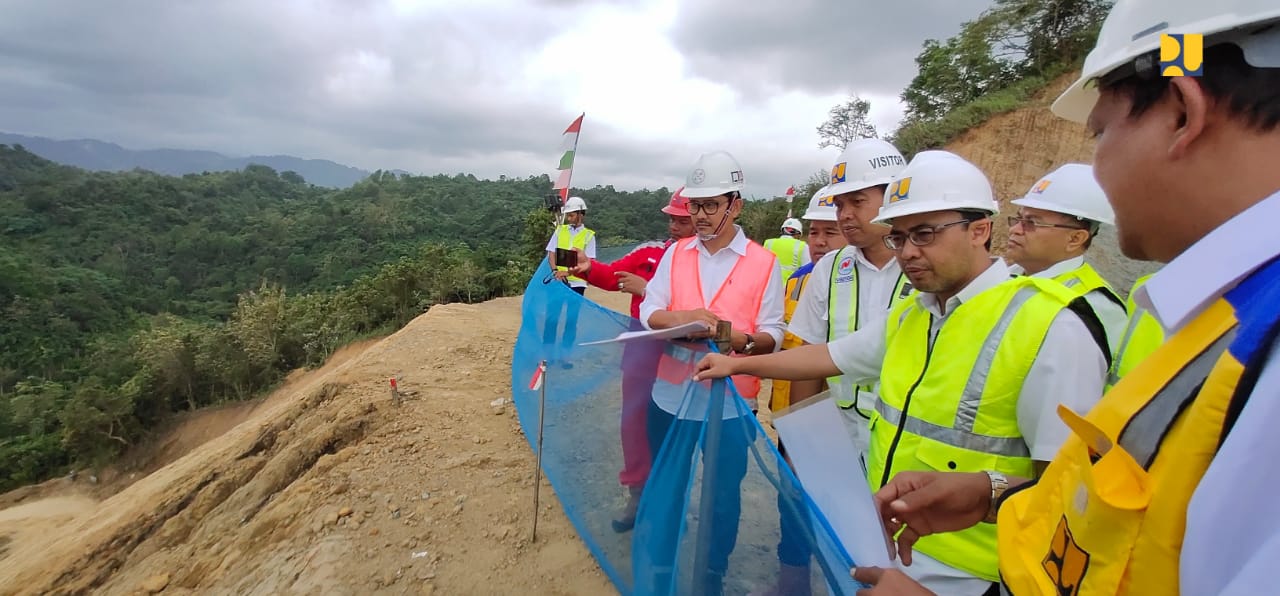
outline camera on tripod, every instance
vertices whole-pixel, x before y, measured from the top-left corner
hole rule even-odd
[[[558,192],[553,192],[544,196],[544,206],[549,212],[556,213],[560,211],[562,207],[562,198]]]

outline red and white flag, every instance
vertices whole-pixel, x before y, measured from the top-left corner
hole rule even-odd
[[[540,362],[534,373],[529,385],[529,389],[532,391],[536,391],[541,388],[544,380],[544,375],[546,368],[545,362]]]
[[[562,204],[567,199],[578,138],[585,113],[574,120],[565,131],[562,140],[562,154],[557,168],[558,174],[552,188],[558,192]]]
[[[794,196],[796,191],[795,190],[794,186],[789,186],[789,187],[785,193],[788,198],[790,198]]]

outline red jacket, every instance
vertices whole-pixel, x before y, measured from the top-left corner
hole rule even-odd
[[[635,274],[647,281],[651,280],[664,253],[670,243],[647,242],[640,245],[613,263],[607,264],[592,260],[591,267],[584,277],[588,283],[605,290],[618,291],[618,279],[614,273],[623,271]],[[642,297],[633,295],[631,301],[631,317],[638,319]]]

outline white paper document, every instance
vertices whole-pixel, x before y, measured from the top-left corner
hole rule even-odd
[[[773,421],[804,489],[824,515],[847,552],[858,566],[874,565],[884,568],[895,567],[889,555],[890,543],[872,496],[861,461],[861,454],[855,446],[844,425],[843,416],[828,392],[822,392],[781,413]]]
[[[662,329],[623,332],[613,338],[577,344],[583,346],[619,342],[624,342],[642,340],[661,340],[683,338],[693,334],[705,332],[710,329],[704,324],[696,321],[679,326]]]

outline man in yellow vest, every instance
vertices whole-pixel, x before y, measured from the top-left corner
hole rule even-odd
[[[874,490],[905,471],[997,469],[1012,475],[1034,476],[1040,462],[1048,461],[1068,434],[1053,408],[1063,402],[1085,411],[1101,396],[1109,352],[1095,315],[1080,298],[1057,282],[1024,276],[1012,277],[1004,261],[990,257],[991,218],[998,210],[989,181],[977,167],[957,156],[912,161],[892,180],[877,220],[893,226],[885,240],[917,292],[895,305],[887,317],[829,344],[808,346],[760,357],[731,359],[709,354],[699,365],[697,380],[741,373],[794,379],[817,378],[843,374],[858,384],[879,381],[878,400],[871,415],[866,463],[868,481]],[[930,537],[917,546],[923,553],[907,571],[924,584],[945,594],[985,594],[997,580],[995,530],[989,526]]]
[[[1280,519],[1274,507],[1280,476],[1269,472],[1280,455],[1280,350],[1275,349],[1280,329],[1280,168],[1274,167],[1280,145],[1280,27],[1280,5],[1270,0],[1233,0],[1211,3],[1117,0],[1079,78],[1053,105],[1055,114],[1086,124],[1096,139],[1097,178],[1115,209],[1120,245],[1127,257],[1167,263],[1135,293],[1135,303],[1150,311],[1170,337],[1118,383],[1089,413],[1059,409],[1073,433],[1036,484],[992,474],[922,474],[899,477],[877,495],[905,558],[921,535],[959,530],[996,518],[999,533],[1000,573],[1011,594],[1274,594],[1276,561],[1280,561]],[[895,571],[859,568],[854,576],[877,585],[873,593],[912,594],[924,592]]]
[[[1108,376],[1107,389],[1112,387],[1162,344],[1165,338],[1164,330],[1148,309],[1138,304],[1134,297],[1138,290],[1150,279],[1150,274],[1137,279],[1127,298],[1126,307],[1128,314],[1127,323],[1120,339]]]
[[[836,207],[827,187],[822,187],[813,196],[802,218],[810,222],[807,237],[807,244],[810,255],[814,260],[798,269],[787,279],[784,291],[784,323],[790,322],[817,261],[827,254],[844,247],[847,242],[838,225]],[[770,411],[777,412],[791,406],[790,381],[774,380],[771,386]],[[802,340],[788,330],[784,335],[781,349],[789,349],[804,344]]]
[[[811,262],[811,256],[804,241],[800,239],[803,234],[802,224],[797,218],[787,218],[781,228],[781,236],[765,240],[764,247],[772,252],[779,261],[781,272],[781,279],[784,283],[800,267]]]
[[[701,322],[708,331],[686,336],[709,338],[721,319],[731,323],[732,333],[729,349],[737,357],[773,352],[783,339],[783,299],[776,257],[749,239],[735,222],[743,207],[744,173],[736,160],[725,151],[702,154],[687,177],[684,191],[697,235],[672,245],[660,260],[640,306],[640,321],[649,329],[663,329]],[[678,437],[696,436],[710,419],[718,420],[720,439],[716,447],[715,477],[703,478],[704,485],[713,485],[715,505],[709,530],[716,538],[710,544],[706,568],[693,570],[705,594],[720,595],[730,556],[736,544],[741,508],[741,483],[747,471],[748,444],[756,439],[755,404],[760,388],[760,377],[740,375],[731,380],[746,404],[742,409],[736,401],[713,402],[708,391],[689,382],[700,353],[696,346],[670,340],[660,357],[646,426],[655,466],[667,435]],[[673,585],[672,569],[679,545],[662,540],[651,540],[644,544],[657,577],[636,578],[645,593],[665,594]],[[664,468],[666,486],[678,486],[682,496],[688,481],[673,480],[690,474],[693,453],[667,452],[676,466]],[[679,495],[654,495],[653,480],[646,484],[645,500],[679,499]],[[669,507],[672,518],[652,523],[682,524],[678,507]],[[696,450],[697,440],[683,447]],[[722,413],[719,419],[712,418],[718,407]],[[674,441],[667,449],[681,449]]]
[[[1058,281],[1083,296],[1102,322],[1114,360],[1128,319],[1124,302],[1113,288],[1084,258],[1102,225],[1114,225],[1114,214],[1094,176],[1091,166],[1070,162],[1049,173],[1034,184],[1025,196],[1010,201],[1019,208],[1016,214],[1009,217],[1009,232],[1005,258],[1013,263],[1015,272]]]
[[[581,197],[570,196],[561,208],[566,222],[558,227],[546,246],[549,261],[556,278],[564,282],[576,293],[584,295],[587,285],[587,281],[572,274],[569,267],[556,262],[556,249],[572,250],[581,249],[593,260],[596,254],[595,233],[583,223],[587,206]],[[562,356],[555,348],[555,337],[560,322],[561,310],[565,311],[564,333],[559,344],[560,350],[567,351],[574,345],[580,300],[566,298],[561,305],[553,305],[544,323],[543,344],[552,353],[551,360],[560,362],[563,368],[573,368],[571,363],[561,360]]]

